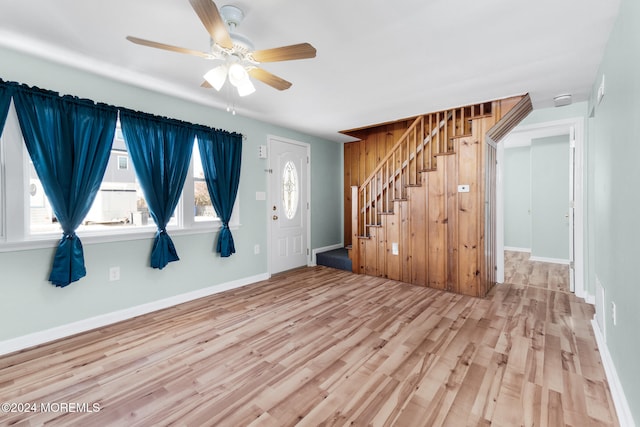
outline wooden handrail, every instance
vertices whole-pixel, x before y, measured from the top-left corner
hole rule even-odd
[[[424,120],[423,116],[419,116],[412,124],[402,135],[390,151],[387,154],[383,159],[378,162],[378,166],[374,170],[365,180],[360,186],[360,190],[363,190],[368,183],[375,177],[382,168],[382,165],[386,163],[393,155],[413,129],[421,122]]]
[[[384,224],[381,215],[393,213],[395,202],[409,199],[410,187],[421,186],[423,173],[437,169],[437,156],[443,154],[453,154],[453,139],[471,135],[473,120],[490,115],[493,108],[492,103],[483,103],[424,114],[416,117],[377,164],[374,169],[359,186],[351,186],[351,225],[353,252],[353,272],[359,272],[364,262],[364,255],[360,253],[360,243],[364,244],[363,238],[368,238],[374,235],[371,227],[378,227]]]
[[[405,132],[401,136],[396,143],[383,159],[378,164],[376,168],[365,180],[360,186],[360,190],[363,190],[364,188],[378,173],[383,168],[387,161],[391,159],[397,150],[411,132],[421,121],[424,128],[424,116],[419,116]],[[448,120],[452,118],[452,113],[448,111],[446,117],[438,122],[436,120],[437,126],[430,130],[428,134],[420,145],[420,149],[423,150],[427,143],[432,143],[433,137],[437,135],[438,131],[444,127]],[[418,149],[416,147],[416,153],[409,153],[409,158],[417,153]],[[432,126],[432,121],[430,116],[429,124]],[[405,164],[407,162],[402,162],[401,169]],[[438,154],[440,150],[436,150],[434,154]],[[399,173],[396,169],[396,175]]]
[[[421,172],[435,169],[435,156],[450,150],[449,139],[464,135],[467,131],[466,121],[476,114],[476,106],[472,106],[436,112],[418,116],[410,125],[360,186],[356,187],[357,193],[352,190],[352,224],[353,236],[368,236],[368,227],[379,223],[379,214],[383,212],[387,213],[393,210],[390,203],[405,197],[407,187],[419,185]],[[481,105],[477,112],[482,114],[484,109]],[[425,122],[427,123],[428,132],[425,136]],[[469,107],[469,112],[464,111]]]

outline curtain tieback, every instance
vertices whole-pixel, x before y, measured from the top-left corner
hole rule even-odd
[[[63,235],[62,239],[65,240],[72,240],[76,238],[77,236],[75,232],[70,232],[72,233],[63,233]]]

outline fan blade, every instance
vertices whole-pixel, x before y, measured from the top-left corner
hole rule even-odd
[[[209,89],[214,87],[209,83],[209,82],[205,80],[200,86],[203,88]]]
[[[310,43],[303,43],[299,44],[263,50],[255,51],[252,55],[255,60],[259,62],[272,62],[292,60],[311,58],[316,57],[316,50]]]
[[[189,49],[170,45],[152,41],[139,38],[131,36],[127,36],[126,39],[136,44],[171,51],[186,54],[197,56],[209,59],[212,58],[212,55],[208,53]]]
[[[233,43],[227,30],[226,25],[222,18],[216,5],[212,0],[189,0],[192,7],[209,33],[214,42],[223,47],[229,49],[233,48]]]
[[[250,76],[262,82],[279,90],[285,90],[291,87],[292,83],[289,82],[277,76],[262,69],[258,68],[251,68],[248,72]]]

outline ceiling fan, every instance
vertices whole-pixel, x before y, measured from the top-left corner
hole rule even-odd
[[[249,77],[250,76],[278,90],[285,90],[291,87],[291,83],[257,66],[262,63],[312,58],[316,56],[316,50],[309,42],[263,50],[254,50],[252,42],[248,38],[234,31],[244,18],[244,12],[236,6],[226,5],[219,10],[213,0],[189,0],[192,7],[211,36],[211,46],[210,51],[206,52],[184,48],[130,36],[125,37],[130,41],[140,45],[197,56],[207,59],[216,60],[222,60],[223,64],[216,66],[204,75],[205,81],[201,86],[207,88],[212,87],[220,91],[227,79],[237,89],[239,96],[245,96],[254,92],[255,88]]]

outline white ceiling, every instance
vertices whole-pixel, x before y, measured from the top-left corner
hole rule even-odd
[[[295,129],[335,141],[349,140],[337,132],[448,108],[530,92],[535,109],[552,106],[554,95],[572,93],[574,101],[587,100],[621,0],[395,0],[334,0],[314,1],[292,0],[217,0],[217,5],[231,4],[241,7],[247,16],[237,30],[251,39],[258,50],[309,41],[317,50],[317,58],[261,65],[264,69],[294,83],[283,93],[256,81],[257,92],[247,97],[234,99],[238,114]],[[0,10],[0,45],[34,54],[208,105],[224,109],[229,101],[223,92],[200,88],[202,77],[215,64],[201,58],[139,46],[124,40],[129,35],[206,52],[210,37],[187,0],[120,0],[98,1],[76,0],[4,0]]]

